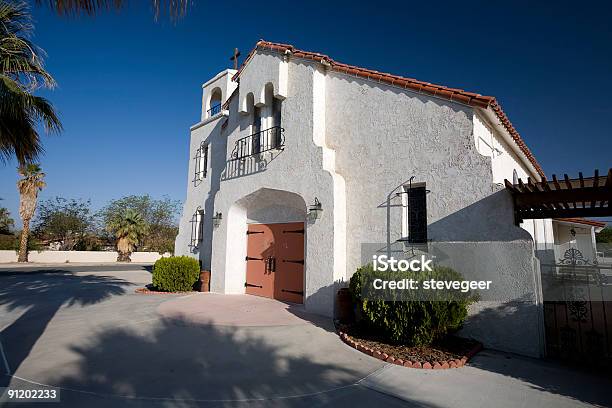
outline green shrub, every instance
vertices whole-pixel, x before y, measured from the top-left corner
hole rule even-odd
[[[349,286],[353,300],[357,307],[357,311],[361,318],[359,323],[362,330],[372,335],[393,343],[414,346],[422,346],[427,345],[459,329],[467,316],[467,306],[477,298],[470,293],[457,295],[446,293],[444,299],[440,293],[432,295],[420,293],[418,299],[409,301],[401,300],[390,301],[371,296],[363,296],[363,288],[370,283],[374,276],[381,277],[381,273],[374,271],[371,264],[358,269],[355,274],[351,277]],[[434,267],[432,272],[419,272],[409,276],[422,282],[426,279],[447,280],[463,280],[460,274],[450,268],[440,267]],[[391,277],[387,273],[385,277]],[[404,274],[402,278],[408,277]]]
[[[173,292],[178,291],[189,291],[193,289],[193,286],[199,278],[200,269],[199,262],[193,258],[185,256],[179,256],[177,257],[171,257],[161,258],[155,262],[153,269],[153,274],[152,281],[153,285],[157,290]]]

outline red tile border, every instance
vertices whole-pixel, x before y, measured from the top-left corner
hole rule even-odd
[[[462,358],[448,361],[434,361],[430,362],[426,361],[425,363],[406,361],[375,349],[368,348],[352,338],[346,333],[340,331],[338,334],[341,340],[348,345],[363,353],[371,356],[385,362],[409,368],[424,369],[447,369],[463,367],[469,360],[483,348],[481,343],[479,343],[464,356]]]

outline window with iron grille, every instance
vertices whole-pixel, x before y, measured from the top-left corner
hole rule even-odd
[[[191,234],[190,247],[197,247],[202,240],[203,234],[203,227],[202,222],[204,214],[203,210],[199,206],[194,213],[192,217],[191,224]]]
[[[202,143],[198,149],[194,158],[195,160],[195,181],[202,181],[206,177],[207,171],[208,144]]]
[[[427,243],[427,212],[426,197],[427,191],[424,183],[419,183],[418,185],[404,186],[402,197],[402,241],[414,244]]]

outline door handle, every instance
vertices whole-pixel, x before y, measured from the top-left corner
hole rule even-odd
[[[268,272],[275,272],[276,266],[276,261],[275,257],[271,256],[268,256],[266,259],[266,268]]]

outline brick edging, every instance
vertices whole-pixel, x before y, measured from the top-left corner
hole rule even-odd
[[[427,361],[424,363],[419,362],[405,361],[383,352],[377,349],[367,347],[354,340],[346,333],[339,331],[338,334],[340,338],[343,342],[361,352],[386,362],[410,368],[425,369],[441,369],[458,368],[463,366],[477,353],[483,348],[481,343],[476,344],[473,348],[460,359],[458,359],[447,361],[435,361],[431,362]]]
[[[155,291],[140,287],[135,289],[135,293],[142,294],[161,294],[159,295],[168,294],[185,294],[194,293],[198,293],[200,292],[192,291],[179,291],[173,292]]]

